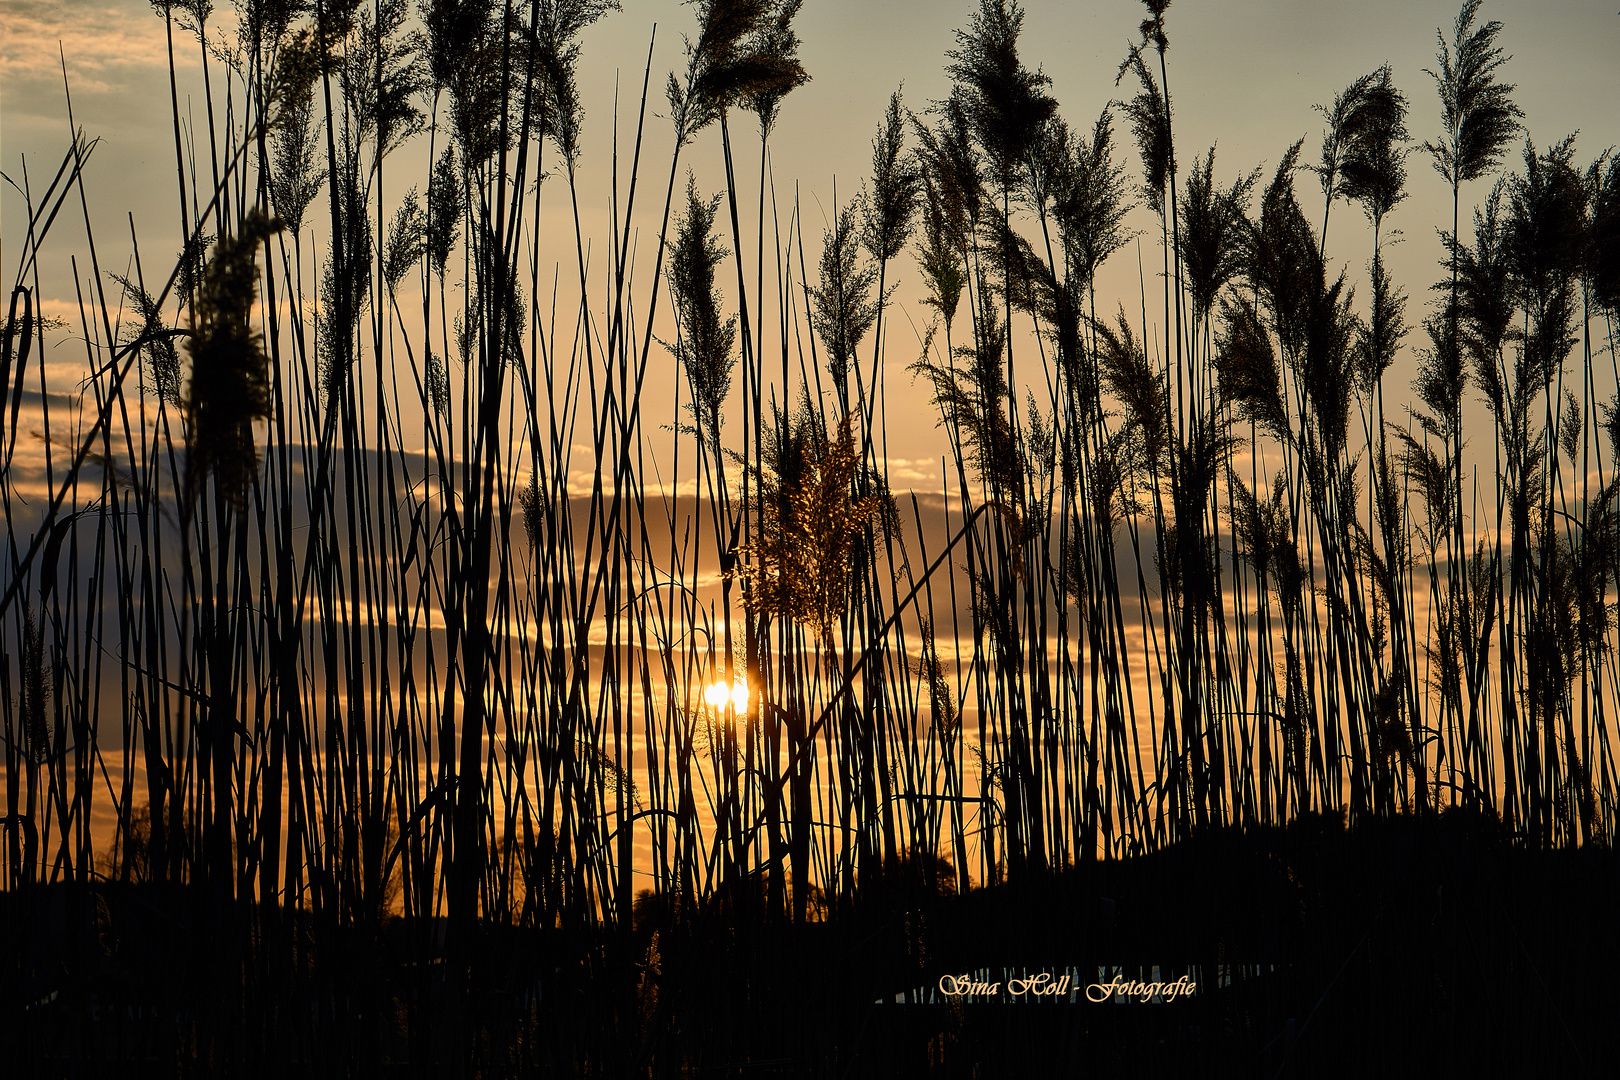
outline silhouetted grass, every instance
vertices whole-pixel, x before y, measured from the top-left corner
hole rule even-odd
[[[1176,152],[1168,3],[1154,1],[1118,72],[1138,90],[1080,133],[1020,55],[1020,6],[981,0],[946,59],[952,93],[913,114],[897,90],[876,127],[870,177],[807,253],[800,206],[778,201],[767,147],[807,75],[797,57],[797,0],[696,0],[680,73],[644,72],[632,145],[614,139],[607,236],[592,244],[580,206],[582,34],[612,2],[244,5],[232,48],[207,49],[208,4],[158,4],[171,36],[200,44],[203,117],[183,135],[176,67],[170,72],[182,253],[111,274],[82,183],[95,142],[77,137],[49,185],[20,187],[29,223],[0,350],[5,735],[4,1042],[29,1067],[63,1074],[117,1063],[163,1073],[681,1074],[703,1070],[977,1075],[975,1063],[1199,1064],[1246,1075],[1604,1060],[1597,1005],[1613,935],[1575,940],[1613,879],[1620,436],[1601,361],[1614,347],[1616,162],[1579,163],[1573,137],[1525,149],[1461,230],[1462,187],[1494,173],[1520,129],[1496,24],[1468,0],[1437,57],[1441,135],[1423,146],[1454,194],[1437,302],[1414,329],[1380,247],[1405,196],[1417,110],[1384,63],[1324,105],[1322,159],[1222,175],[1213,146],[1184,169]],[[1239,966],[1236,983],[1179,1005],[1170,1025],[1080,1008],[985,1018],[980,1005],[920,1006],[900,1020],[867,1004],[967,968],[1002,964]],[[935,319],[911,368],[950,449],[936,490],[905,495],[888,476],[886,332],[896,268],[911,244]],[[75,421],[45,378],[40,275],[76,191],[88,241],[73,257],[87,372]],[[1096,298],[1097,270],[1158,217],[1163,296]],[[653,83],[662,84],[673,148],[654,252],[637,194]],[[1360,206],[1375,231],[1366,280],[1330,261],[1326,225],[1340,200]],[[740,112],[760,121],[754,252],[743,232]],[[1385,412],[1384,381],[1410,339],[1417,364],[1410,421]],[[726,175],[677,185],[688,147],[714,132]],[[546,252],[539,223],[562,182],[575,250]],[[1495,457],[1494,484],[1466,488],[1463,450]],[[1325,195],[1318,229],[1295,189],[1308,167]],[[1470,394],[1484,399],[1492,432],[1463,431]],[[1116,119],[1136,138],[1134,167],[1115,144]]]

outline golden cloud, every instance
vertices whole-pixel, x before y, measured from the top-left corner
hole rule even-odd
[[[147,3],[104,4],[39,0],[5,0],[0,5],[7,31],[0,39],[0,85],[7,100],[7,111],[17,108],[31,112],[29,98],[44,91],[59,99],[64,59],[74,93],[111,93],[127,88],[136,78],[155,69],[167,69],[167,54],[164,21]],[[177,62],[196,50],[194,40],[190,38],[191,50],[183,49],[189,39],[177,33]]]

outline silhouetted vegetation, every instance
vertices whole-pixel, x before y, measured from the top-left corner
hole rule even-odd
[[[1620,162],[1525,132],[1499,24],[1466,0],[1430,71],[1440,108],[1381,64],[1322,104],[1319,163],[1297,142],[1244,172],[1178,149],[1170,2],[1153,0],[1116,73],[1124,100],[1071,129],[1044,73],[1025,62],[1016,0],[980,0],[944,61],[951,92],[913,111],[897,89],[875,127],[871,174],[807,251],[799,205],[778,204],[768,151],[803,83],[793,0],[691,0],[682,70],[644,73],[631,148],[615,123],[606,237],[587,236],[582,36],[613,0],[240,2],[224,36],[207,0],[154,3],[174,50],[197,43],[203,74],[194,125],[171,94],[182,251],[149,274],[132,230],[129,272],[112,274],[82,183],[96,143],[78,136],[47,187],[33,181],[0,355],[0,499],[6,518],[0,646],[5,751],[0,1042],[42,1075],[125,1067],[163,1074],[679,1075],[774,1068],[783,1075],[981,1075],[1016,1065],[1195,1066],[1201,1074],[1577,1069],[1614,1055],[1598,990],[1619,955],[1596,898],[1613,894],[1620,791],[1608,714],[1620,708],[1614,601],[1620,582],[1620,396],[1613,400]],[[972,967],[1199,969],[1208,992],[1150,1015],[1098,1007],[870,1006]],[[77,202],[89,241],[75,254],[84,423],[53,419],[39,276]],[[1403,286],[1384,257],[1419,154],[1452,190],[1438,281]],[[933,406],[950,454],[935,490],[899,491],[887,463],[887,390],[908,372]],[[920,356],[893,364],[883,326],[909,253],[932,315]],[[1097,298],[1099,268],[1157,220],[1158,294]],[[1375,238],[1365,274],[1332,261],[1327,227],[1340,203],[1361,209]],[[656,233],[638,190],[661,89],[672,150]],[[539,219],[567,195],[563,283],[546,281]],[[685,158],[700,138],[718,142],[725,176],[702,178]],[[730,125],[744,112],[758,120],[758,193],[738,176],[755,134]],[[1320,223],[1297,181],[1320,181]]]

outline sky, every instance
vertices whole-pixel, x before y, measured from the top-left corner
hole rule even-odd
[[[1167,12],[1169,78],[1181,165],[1217,143],[1217,179],[1225,184],[1258,165],[1269,171],[1292,141],[1305,136],[1305,160],[1315,155],[1323,126],[1312,106],[1327,102],[1351,80],[1387,61],[1412,104],[1408,126],[1416,141],[1438,136],[1440,108],[1425,67],[1435,67],[1436,28],[1449,28],[1457,9],[1451,2],[1181,2]],[[178,250],[164,22],[144,0],[0,0],[0,168],[18,184],[52,174],[67,146],[69,129],[62,68],[65,60],[75,122],[99,142],[86,180],[103,263],[120,272],[127,266],[132,225],[145,253]],[[974,6],[959,0],[808,0],[798,22],[802,61],[813,79],[786,101],[772,147],[772,172],[779,204],[789,203],[797,183],[812,263],[834,203],[852,197],[870,171],[870,142],[890,93],[902,87],[906,105],[920,111],[947,93],[946,54]],[[1539,146],[1579,130],[1578,161],[1588,161],[1620,136],[1611,108],[1620,97],[1620,16],[1611,0],[1556,0],[1531,4],[1494,1],[1481,14],[1504,22],[1501,44],[1512,57],[1504,71]],[[587,113],[581,191],[606,193],[617,82],[622,148],[627,157],[648,45],[656,37],[645,161],[651,162],[644,191],[662,188],[669,138],[660,88],[664,73],[682,65],[682,36],[694,28],[692,9],[674,0],[623,0],[623,8],[585,32],[581,77]],[[1070,125],[1085,130],[1109,101],[1129,94],[1114,76],[1145,9],[1127,0],[1077,3],[1029,0],[1021,45],[1025,64],[1042,69]],[[1442,250],[1434,230],[1450,221],[1448,187],[1420,153],[1409,160],[1409,198],[1387,220],[1402,240],[1388,254],[1396,279],[1414,299],[1408,316],[1419,317]],[[910,361],[926,323],[914,263],[902,256],[885,349]],[[1340,203],[1330,219],[1329,256],[1364,292],[1372,237],[1357,210]],[[889,392],[910,445],[945,446],[930,427],[924,390],[892,376]],[[69,219],[43,272],[46,297],[64,302],[73,295],[67,253],[82,243],[82,223]],[[204,124],[196,40],[176,31],[181,112]],[[1140,290],[1136,252],[1127,248],[1105,268],[1098,293],[1133,307]],[[1,200],[0,264],[14,274],[24,204],[8,184]],[[717,136],[711,129],[686,156],[703,191],[723,188]],[[1140,210],[1141,258],[1149,278],[1159,259],[1156,221]],[[586,197],[585,230],[605,239],[607,199]],[[399,188],[422,175],[408,148],[393,160]],[[742,160],[758,163],[751,118],[734,133]],[[740,169],[743,206],[753,206],[757,164]],[[1298,190],[1309,215],[1321,203],[1311,176],[1301,176]],[[1488,180],[1464,189],[1464,210],[1489,192]],[[559,232],[555,258],[568,268],[572,235]],[[1137,176],[1127,131],[1117,134]],[[753,249],[752,230],[745,219],[744,248]]]
[[[128,273],[133,229],[146,259],[161,266],[180,246],[174,197],[168,53],[163,21],[144,0],[0,0],[0,168],[13,183],[38,191],[59,165],[75,124],[98,141],[84,183],[104,272]],[[1169,83],[1181,166],[1218,144],[1216,179],[1224,186],[1259,165],[1267,176],[1290,144],[1303,137],[1305,160],[1314,159],[1324,125],[1316,111],[1355,78],[1387,62],[1412,105],[1407,124],[1415,141],[1439,137],[1439,105],[1426,67],[1435,67],[1436,29],[1452,25],[1456,3],[1406,0],[1215,2],[1180,0],[1167,13]],[[823,227],[870,173],[870,143],[890,94],[900,87],[906,104],[919,112],[948,93],[947,54],[975,6],[963,0],[807,0],[799,22],[800,58],[813,80],[787,98],[771,147],[771,174],[784,221],[797,189],[812,273]],[[1580,131],[1576,161],[1585,164],[1620,138],[1613,105],[1620,100],[1620,19],[1613,0],[1547,0],[1533,4],[1488,0],[1481,17],[1505,22],[1500,44],[1513,57],[1503,71],[1539,147]],[[616,93],[620,152],[628,156],[649,42],[653,48],[643,199],[661,197],[671,142],[661,90],[665,72],[683,67],[682,35],[693,30],[692,10],[675,0],[623,0],[623,9],[585,32],[580,82],[587,111],[580,182],[584,233],[605,243]],[[1134,0],[1028,0],[1022,42],[1023,62],[1044,72],[1070,126],[1084,131],[1111,100],[1134,92],[1114,80],[1144,12]],[[915,264],[905,255],[891,271],[899,286],[888,321],[890,478],[897,489],[937,490],[944,444],[925,390],[904,374],[930,317],[919,301]],[[1408,319],[1421,319],[1442,250],[1435,229],[1451,225],[1450,189],[1420,152],[1409,161],[1409,196],[1385,223],[1393,275],[1412,298]],[[75,272],[87,274],[83,222],[75,201],[64,213],[40,268],[45,310],[68,321],[48,357],[53,388],[66,387],[85,367],[85,349],[73,340]],[[1158,223],[1138,210],[1141,243],[1118,254],[1099,279],[1099,305],[1135,307],[1142,288],[1157,293]],[[1341,204],[1333,210],[1327,254],[1364,293],[1372,237],[1358,210]],[[205,124],[197,42],[177,29],[174,40],[180,109],[186,123]],[[22,249],[25,201],[9,183],[0,192],[0,267],[9,285]],[[573,267],[572,230],[564,228],[562,188],[553,187],[543,244],[567,281]],[[705,131],[685,159],[705,193],[724,188],[716,131]],[[750,119],[734,128],[742,206],[754,207],[758,147]],[[390,161],[385,203],[422,178],[427,157],[417,142]],[[1310,176],[1301,176],[1298,191],[1308,217],[1320,221],[1321,199]],[[1413,336],[1390,378],[1402,390],[1411,377]],[[1464,212],[1491,189],[1484,179],[1464,187]],[[1134,179],[1139,175],[1127,130],[1117,134]],[[752,214],[744,211],[743,245],[753,252]],[[646,230],[659,209],[643,207],[637,216]],[[1517,144],[1504,165],[1518,166]]]
[[[40,189],[59,165],[70,131],[63,66],[75,124],[98,141],[84,183],[103,272],[130,274],[133,229],[150,277],[167,269],[179,247],[165,24],[146,0],[0,0],[0,168],[15,184]],[[1439,136],[1439,109],[1432,78],[1437,28],[1450,29],[1457,7],[1447,2],[1180,2],[1167,11],[1168,70],[1181,168],[1217,144],[1216,181],[1224,186],[1259,165],[1266,176],[1289,145],[1303,137],[1305,161],[1317,155],[1323,121],[1313,106],[1329,102],[1348,82],[1386,62],[1412,105],[1407,124],[1415,141]],[[870,173],[870,143],[890,94],[899,88],[908,107],[921,111],[948,93],[947,56],[976,5],[965,0],[807,0],[799,19],[800,57],[812,80],[787,98],[771,146],[771,176],[779,217],[786,224],[797,190],[812,275],[822,230]],[[617,94],[617,145],[624,182],[650,43],[652,70],[638,220],[643,231],[656,227],[671,142],[661,88],[667,71],[683,68],[683,37],[695,28],[692,8],[675,0],[623,0],[622,8],[584,32],[580,77],[586,116],[579,182],[583,231],[599,249],[607,242]],[[1620,18],[1610,0],[1558,0],[1531,5],[1488,0],[1481,17],[1504,21],[1500,44],[1511,57],[1503,72],[1540,147],[1579,131],[1577,162],[1586,163],[1620,137],[1611,109],[1620,98]],[[1023,62],[1044,72],[1070,126],[1085,130],[1108,103],[1135,91],[1114,81],[1145,9],[1131,0],[1077,3],[1028,0],[1021,42]],[[915,262],[905,254],[889,270],[898,290],[885,322],[888,468],[896,491],[938,492],[947,448],[926,389],[907,374],[932,312],[921,305]],[[1450,188],[1419,151],[1409,159],[1408,197],[1386,220],[1386,253],[1396,280],[1409,293],[1408,321],[1419,322],[1440,271],[1437,228],[1451,224]],[[44,310],[65,320],[46,355],[52,391],[70,391],[85,369],[86,349],[76,338],[75,264],[82,284],[89,272],[82,216],[75,199],[61,215],[40,266]],[[1157,221],[1140,208],[1131,221],[1141,240],[1117,254],[1099,276],[1099,308],[1153,312],[1159,249]],[[1340,203],[1332,213],[1327,254],[1365,298],[1372,234],[1358,210]],[[565,188],[550,181],[541,250],[565,288],[575,270]],[[734,123],[744,252],[753,255],[758,143],[751,116]],[[206,131],[197,41],[175,29],[176,80],[183,123]],[[25,225],[23,200],[9,183],[0,192],[0,270],[14,275]],[[426,140],[419,138],[389,160],[383,202],[394,206],[407,185],[425,186]],[[703,131],[683,159],[703,193],[724,188],[718,133]],[[1394,410],[1403,409],[1421,333],[1415,331],[1387,381]],[[648,402],[665,409],[675,393],[674,364],[658,353],[649,380]],[[1305,213],[1319,223],[1321,200],[1313,177],[1301,174],[1296,183]],[[572,485],[589,488],[591,453],[582,447]],[[1462,212],[1489,192],[1489,179],[1464,186]],[[1128,129],[1116,136],[1133,180],[1139,175]],[[648,420],[652,440],[674,419],[666,412]],[[728,269],[719,278],[732,306],[735,280]],[[219,28],[232,25],[228,1],[213,19]],[[645,255],[636,303],[646,298]],[[1503,165],[1519,165],[1517,145]]]
[[[72,121],[98,141],[84,180],[103,272],[129,274],[133,229],[151,274],[166,270],[180,244],[175,204],[167,48],[163,21],[146,0],[0,0],[0,168],[15,184],[40,189],[59,165],[71,131],[62,68],[72,97]],[[1407,124],[1415,141],[1439,136],[1439,109],[1432,78],[1437,28],[1451,28],[1453,3],[1370,0],[1354,3],[1179,1],[1167,11],[1169,81],[1182,168],[1214,143],[1222,186],[1259,165],[1268,173],[1289,145],[1303,137],[1307,162],[1317,154],[1323,121],[1313,107],[1330,101],[1348,82],[1388,61],[1412,105]],[[787,98],[771,146],[771,175],[781,220],[788,221],[797,190],[812,275],[823,227],[870,173],[870,144],[888,98],[897,88],[918,112],[948,93],[947,54],[975,6],[965,0],[808,0],[798,22],[801,59],[812,80]],[[584,235],[599,246],[606,242],[617,93],[618,150],[626,173],[649,44],[654,46],[639,220],[644,231],[656,225],[671,141],[661,89],[666,72],[683,67],[683,36],[694,29],[692,8],[675,0],[623,0],[623,8],[585,31],[580,74],[586,113],[580,181]],[[1558,0],[1531,5],[1489,0],[1481,15],[1505,23],[1499,44],[1512,56],[1503,71],[1540,147],[1579,131],[1577,162],[1588,162],[1620,136],[1612,109],[1620,97],[1620,19],[1611,0]],[[1021,45],[1023,62],[1044,72],[1070,126],[1085,130],[1109,102],[1134,90],[1114,80],[1145,9],[1130,0],[1078,3],[1029,0]],[[912,257],[902,256],[889,271],[898,288],[886,324],[889,480],[897,490],[938,491],[946,445],[925,388],[905,373],[929,322]],[[1437,228],[1451,224],[1450,190],[1420,151],[1409,159],[1408,198],[1386,220],[1387,255],[1396,280],[1411,297],[1407,319],[1419,322],[1440,271]],[[74,269],[89,274],[80,210],[70,203],[40,264],[44,309],[66,321],[46,355],[52,390],[68,391],[85,369],[86,349],[75,338]],[[1099,277],[1099,307],[1138,310],[1142,290],[1157,295],[1154,267],[1162,265],[1156,220],[1140,209],[1132,220],[1141,241],[1116,255]],[[1358,210],[1340,203],[1332,213],[1327,254],[1365,298],[1372,234]],[[735,125],[744,251],[753,254],[758,144],[750,116]],[[176,76],[183,123],[205,129],[198,43],[176,29]],[[565,286],[574,269],[564,188],[551,183],[542,249]],[[25,225],[23,199],[9,183],[0,192],[0,270],[14,275]],[[704,131],[682,161],[704,193],[724,188],[717,131]],[[427,155],[421,138],[389,160],[383,201],[392,206],[408,184],[423,185]],[[1405,404],[1420,332],[1387,378],[1393,402]],[[673,363],[657,355],[648,400],[664,406],[674,389]],[[1319,222],[1321,201],[1312,176],[1296,181],[1306,215]],[[1490,191],[1489,179],[1464,186],[1464,212]],[[1133,179],[1139,175],[1127,130],[1116,134]],[[575,484],[589,486],[589,454],[582,451]],[[735,303],[730,272],[720,275],[728,305]],[[223,4],[214,23],[229,27],[231,10]],[[1503,164],[1518,166],[1517,145]]]

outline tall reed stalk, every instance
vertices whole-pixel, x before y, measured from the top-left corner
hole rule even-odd
[[[1525,846],[1610,845],[1616,826],[1614,587],[1620,587],[1620,431],[1612,402],[1618,164],[1607,155],[1582,168],[1573,138],[1525,149],[1461,230],[1463,186],[1493,175],[1520,127],[1496,24],[1467,0],[1437,58],[1442,133],[1423,145],[1452,191],[1454,214],[1405,418],[1384,403],[1412,327],[1384,251],[1407,186],[1409,103],[1385,63],[1324,105],[1320,227],[1297,194],[1302,142],[1228,181],[1211,149],[1182,166],[1168,85],[1169,2],[1154,0],[1117,73],[1138,91],[1076,129],[1021,54],[1024,12],[1013,0],[982,0],[945,58],[950,94],[913,114],[896,90],[876,127],[871,175],[807,248],[802,205],[776,182],[769,147],[803,83],[794,0],[697,0],[681,69],[663,80],[671,153],[656,234],[638,197],[656,52],[606,134],[586,139],[582,41],[610,0],[324,0],[306,7],[239,4],[234,29],[204,3],[164,4],[182,253],[154,264],[131,228],[122,275],[83,188],[96,143],[76,134],[49,184],[16,184],[28,221],[0,350],[5,850],[0,885],[21,897],[92,881],[202,899],[186,970],[226,989],[174,1040],[181,1057],[237,1061],[378,1060],[397,1027],[412,1062],[540,1062],[615,1075],[648,1064],[673,1004],[626,990],[613,1015],[651,1017],[623,1038],[555,1029],[493,958],[519,932],[622,974],[657,957],[649,928],[792,927],[851,917],[899,890],[960,891],[1160,849],[1216,825],[1252,830],[1326,812],[1358,821],[1464,805],[1501,818]],[[946,454],[935,490],[897,491],[888,463],[894,291],[911,252],[934,320],[910,373],[935,406]],[[84,220],[74,327],[39,311],[63,213]],[[1162,297],[1096,297],[1105,262],[1158,240]],[[1373,230],[1366,279],[1333,261],[1326,228],[1338,201],[1360,206]],[[77,417],[40,358],[64,328],[86,346]],[[612,155],[606,243],[593,242],[585,155]],[[178,41],[197,40],[206,125],[181,116]],[[723,177],[692,169],[697,141],[716,141]],[[1471,391],[1485,401],[1492,441],[1465,429]],[[408,970],[406,993],[383,989],[384,950]],[[1467,482],[1466,450],[1495,467],[1483,489]],[[758,174],[740,124],[746,111],[759,121]],[[1136,139],[1133,167],[1114,140],[1121,121]]]

